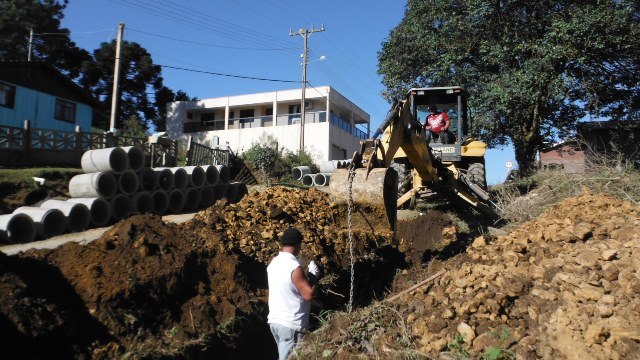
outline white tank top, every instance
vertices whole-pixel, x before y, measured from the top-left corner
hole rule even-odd
[[[269,293],[268,302],[269,308],[268,323],[282,325],[299,331],[308,328],[310,303],[304,300],[295,286],[292,281],[292,272],[300,265],[297,259],[293,254],[285,252],[280,252],[271,262],[267,268],[268,276]]]

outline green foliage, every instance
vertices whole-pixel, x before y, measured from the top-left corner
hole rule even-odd
[[[498,340],[498,345],[495,347],[489,347],[485,349],[484,358],[486,360],[513,360],[517,358],[514,353],[506,349],[507,341],[511,338],[510,335],[509,330],[506,326],[501,328],[501,332],[491,332],[491,335]]]
[[[636,75],[640,69],[640,45],[637,39],[640,35],[640,6],[637,1],[627,0],[580,1],[570,0],[539,1],[507,0],[498,2],[486,0],[409,0],[403,21],[391,33],[379,54],[379,73],[383,75],[386,97],[403,96],[411,86],[464,85],[472,94],[470,105],[474,131],[491,145],[514,144],[520,171],[528,173],[534,161],[535,153],[545,140],[553,140],[573,132],[576,122],[587,114],[622,119],[637,117],[640,112],[640,80]]]
[[[146,128],[141,122],[137,116],[133,115],[125,119],[122,125],[122,135],[127,136],[136,137],[140,138],[141,137],[147,137],[148,133]]]
[[[467,349],[466,349],[464,345],[465,341],[464,340],[460,334],[456,334],[455,338],[454,338],[453,342],[447,344],[448,349],[456,354],[460,357],[465,359],[469,357],[469,353]]]
[[[284,182],[289,182],[295,180],[291,178],[291,171],[293,167],[300,166],[310,166],[314,172],[319,171],[312,158],[306,151],[300,151],[295,153],[280,148],[274,136],[264,134],[258,142],[253,144],[251,148],[246,151],[242,154],[242,160],[251,162],[269,178]]]
[[[0,60],[13,60],[26,61],[28,54],[29,31],[32,27],[35,34],[33,44],[32,60],[42,61],[53,66],[73,79],[78,78],[81,74],[82,63],[91,59],[90,53],[76,46],[70,38],[70,33],[68,29],[61,27],[61,21],[64,17],[63,12],[67,5],[68,1],[44,0],[1,0],[0,5],[0,53]]]

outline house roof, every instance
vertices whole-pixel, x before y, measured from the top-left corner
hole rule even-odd
[[[0,81],[2,81],[32,89],[55,96],[78,102],[87,104],[95,108],[102,109],[104,105],[95,98],[87,91],[52,66],[43,62],[35,61],[0,61]]]

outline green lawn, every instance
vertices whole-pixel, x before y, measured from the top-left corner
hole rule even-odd
[[[72,175],[73,174],[82,173],[82,169],[76,168],[41,167],[36,167],[34,168],[8,169],[0,169],[0,183],[25,183],[29,184],[34,183],[32,177],[41,177],[48,178],[47,174],[56,173],[63,175],[68,174]]]

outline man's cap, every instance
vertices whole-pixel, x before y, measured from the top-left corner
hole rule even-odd
[[[280,240],[281,244],[284,245],[295,245],[299,244],[302,240],[303,236],[300,231],[294,228],[287,228],[284,232]]]
[[[432,110],[437,110],[437,106],[435,105],[429,105],[428,109],[429,108],[430,110],[434,109]]]

